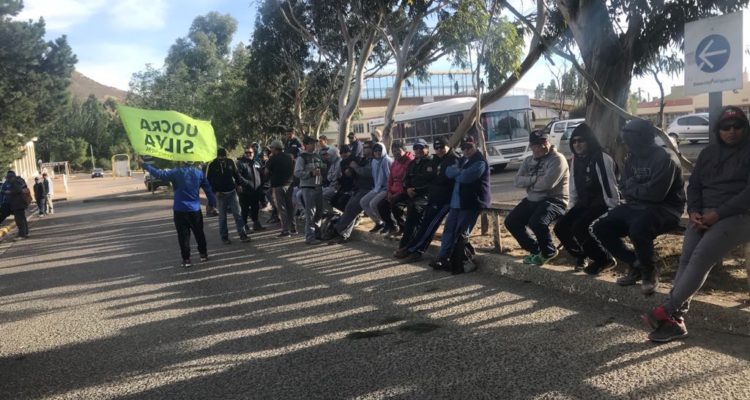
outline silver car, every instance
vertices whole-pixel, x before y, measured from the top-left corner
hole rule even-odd
[[[708,113],[697,113],[695,114],[690,114],[678,117],[670,124],[667,130],[668,135],[673,138],[679,143],[686,140],[692,143],[696,143],[699,141],[709,141],[709,117]]]

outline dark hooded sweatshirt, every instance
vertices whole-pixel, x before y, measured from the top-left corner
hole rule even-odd
[[[571,134],[569,146],[573,156],[570,162],[571,183],[570,188],[570,207],[600,207],[605,206],[611,209],[619,203],[619,194],[616,187],[616,166],[610,156],[604,152],[589,126],[582,122]],[[583,156],[576,154],[573,143],[573,138],[582,138],[587,144],[587,154]]]
[[[688,212],[701,212],[705,209],[716,209],[721,219],[736,215],[750,212],[750,138],[748,137],[750,130],[747,126],[747,118],[743,141],[734,146],[729,146],[720,140],[718,124],[714,127],[714,133],[717,137],[717,141],[703,149],[700,153],[689,181],[688,192]]]
[[[622,194],[628,204],[637,208],[641,206],[655,206],[678,218],[683,214],[685,202],[684,182],[680,163],[676,155],[672,152],[655,144],[654,128],[650,122],[642,120],[633,120],[626,124],[622,132],[622,139],[628,146],[630,153],[626,161],[622,177]]]

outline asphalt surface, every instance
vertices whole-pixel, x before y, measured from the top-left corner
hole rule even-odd
[[[688,399],[750,399],[750,338],[695,329],[687,340],[659,346],[647,342],[636,312],[623,307],[549,290],[530,284],[478,273],[455,277],[430,270],[424,263],[401,265],[389,258],[390,249],[355,242],[339,246],[305,246],[301,237],[278,239],[276,229],[253,235],[252,243],[220,244],[215,219],[206,219],[211,261],[181,270],[169,199],[142,194],[141,182],[99,180],[73,183],[75,193],[90,193],[57,205],[55,216],[33,221],[30,240],[0,243],[0,399],[378,399],[383,398],[414,399]],[[140,189],[135,194],[113,198],[112,185]]]
[[[493,172],[491,176],[491,186],[493,202],[515,204],[524,198],[526,194],[524,190],[520,190],[514,186],[513,181],[516,173],[520,164],[517,163],[508,165],[506,169],[502,171]],[[694,144],[687,142],[679,146],[680,150],[686,158],[692,161],[696,160],[698,155],[702,149],[706,147],[707,143],[701,142]]]

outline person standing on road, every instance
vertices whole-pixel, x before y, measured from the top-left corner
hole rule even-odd
[[[239,199],[241,215],[246,231],[249,232],[248,221],[248,216],[253,223],[252,230],[257,232],[266,229],[260,224],[259,215],[261,201],[264,195],[263,188],[263,182],[260,163],[255,155],[255,149],[252,145],[245,148],[243,157],[239,158],[237,167],[241,182],[239,189]]]
[[[207,245],[203,228],[203,216],[200,205],[200,189],[202,188],[206,196],[209,208],[215,207],[216,203],[215,197],[209,183],[202,171],[194,166],[191,162],[185,163],[179,163],[177,168],[168,170],[161,170],[143,162],[143,158],[138,157],[138,164],[154,178],[171,182],[174,190],[173,211],[173,218],[179,242],[183,269],[191,267],[190,232],[195,236],[201,261],[205,263],[208,259]]]
[[[282,230],[278,237],[286,237],[296,234],[295,208],[293,202],[293,182],[294,162],[291,155],[283,151],[283,144],[278,140],[274,140],[269,146],[272,152],[271,156],[266,164],[266,172],[270,181],[272,196],[282,226]]]
[[[684,321],[692,297],[701,288],[712,268],[732,249],[750,240],[750,143],[750,125],[744,112],[737,107],[727,106],[722,111],[713,130],[718,140],[702,150],[691,174],[687,191],[688,212],[690,221],[685,233],[678,269],[669,295],[664,303],[642,317],[653,330],[647,337],[654,342],[666,342],[687,336],[687,331]]]
[[[642,278],[642,292],[646,295],[653,294],[658,284],[658,273],[654,243],[656,237],[677,228],[685,206],[684,182],[680,163],[675,154],[655,143],[655,128],[649,120],[635,119],[627,123],[622,129],[621,137],[629,151],[621,178],[621,191],[626,204],[617,206],[595,221],[592,226],[593,235],[611,255],[627,263],[630,267],[628,275],[618,279],[617,283],[622,286],[634,285]],[[628,235],[635,251],[629,249],[621,239]]]
[[[54,195],[54,189],[52,181],[48,177],[48,175],[45,171],[42,175],[42,182],[45,188],[45,215],[50,214],[54,214],[54,207],[52,198]]]
[[[576,271],[584,270],[592,276],[616,265],[615,260],[605,252],[591,235],[589,228],[593,222],[609,210],[619,205],[619,195],[615,172],[616,166],[612,158],[604,152],[590,127],[585,123],[581,123],[572,132],[569,143],[573,155],[570,166],[569,195],[568,212],[555,224],[554,232],[569,254],[576,258]],[[587,265],[587,259],[591,259],[592,263]]]
[[[230,244],[227,222],[227,208],[231,211],[240,238],[243,243],[249,241],[241,215],[239,205],[237,194],[237,189],[242,181],[239,175],[237,167],[232,159],[227,158],[227,153],[225,148],[219,148],[217,152],[217,158],[207,165],[206,176],[216,196],[216,200],[219,216],[219,228],[221,239],[224,244]]]
[[[22,239],[28,238],[29,234],[29,230],[25,212],[30,202],[30,193],[25,181],[21,177],[17,176],[13,170],[9,170],[6,175],[5,181],[0,189],[0,224],[9,216],[13,215],[18,231],[18,237]],[[28,192],[28,198],[25,197]]]
[[[462,140],[461,148],[463,155],[455,164],[447,168],[446,176],[455,181],[451,196],[450,209],[444,227],[440,248],[437,258],[430,264],[434,269],[441,270],[451,269],[452,274],[464,273],[463,264],[454,259],[459,254],[463,256],[470,234],[474,227],[481,210],[491,205],[490,169],[486,159],[478,149],[474,137],[468,136]]]
[[[304,136],[303,141],[304,151],[299,156],[296,161],[294,174],[300,181],[299,186],[303,202],[305,215],[305,244],[312,245],[323,243],[318,241],[320,224],[322,218],[323,208],[323,202],[322,183],[323,179],[322,172],[324,168],[323,161],[315,148],[317,140],[309,136]]]
[[[45,204],[46,200],[46,193],[44,184],[41,182],[39,177],[34,177],[35,183],[33,187],[35,200],[37,204],[38,210],[38,215],[41,217],[46,215],[46,208]]]
[[[505,220],[505,226],[522,248],[530,253],[523,260],[524,264],[542,265],[558,255],[558,250],[553,242],[550,230],[550,225],[565,213],[569,194],[569,176],[567,160],[549,143],[549,135],[542,130],[531,132],[529,144],[532,154],[522,162],[514,181],[516,187],[526,189],[527,195],[508,215]],[[528,233],[529,229],[533,232],[534,238]]]

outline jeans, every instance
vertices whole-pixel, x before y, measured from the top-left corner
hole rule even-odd
[[[38,214],[41,215],[46,215],[46,196],[44,197],[38,198],[36,199],[38,210]]]
[[[302,188],[300,189],[304,204],[305,204],[305,241],[308,243],[313,243],[316,239],[316,233],[319,229],[323,211],[323,195],[321,187],[317,187],[313,188]]]
[[[377,204],[381,201],[386,197],[387,193],[386,191],[374,192],[371,191],[361,198],[360,203],[360,207],[371,220],[377,225],[383,225],[383,220],[378,211],[377,210]]]
[[[368,194],[369,190],[365,189],[366,190],[359,190],[353,194],[345,206],[343,214],[340,218],[335,226],[336,233],[347,240],[350,236],[352,231],[357,217],[362,211],[361,204],[361,199]]]
[[[198,245],[199,254],[203,256],[207,255],[207,246],[205,236],[203,229],[203,216],[201,211],[189,212],[173,211],[173,216],[174,222],[177,232],[182,260],[189,260],[191,252],[190,249],[190,236],[191,230],[195,237]]]
[[[292,197],[293,193],[293,188],[290,186],[272,187],[272,192],[274,203],[276,206],[277,212],[282,224],[282,233],[288,233],[296,230],[296,224],[294,216],[295,210]]]
[[[0,223],[2,223],[8,216],[13,215],[14,217],[14,221],[18,229],[18,237],[24,237],[28,236],[29,232],[28,225],[25,213],[25,209],[16,209],[12,210],[9,204],[5,203],[0,206]]]
[[[590,227],[594,221],[607,212],[607,207],[603,205],[599,206],[575,207],[567,211],[565,215],[558,220],[554,228],[554,232],[567,251],[574,257],[581,259],[589,258],[597,262],[605,262],[609,256],[593,237],[590,231]]]
[[[675,229],[679,223],[679,217],[673,215],[658,207],[652,206],[635,207],[625,204],[614,208],[595,221],[592,226],[592,231],[596,240],[613,256],[636,268],[636,259],[646,273],[650,273],[654,268],[656,259],[653,241],[659,235]],[[635,251],[627,248],[622,239],[625,235],[629,237]]]
[[[448,214],[444,227],[440,250],[438,254],[438,259],[447,259],[452,252],[454,246],[458,240],[459,235],[467,239],[474,227],[481,210],[479,209],[459,209],[451,208]]]
[[[549,227],[557,219],[565,213],[565,205],[563,201],[556,199],[548,199],[536,202],[530,201],[525,197],[508,215],[505,219],[505,226],[522,248],[530,253],[536,254],[540,253],[545,256],[549,256],[555,253],[556,247],[553,242]],[[530,229],[533,233],[535,238],[528,233]]]
[[[411,241],[402,247],[408,247],[409,253],[424,253],[431,242],[437,230],[447,215],[450,210],[449,204],[442,205],[430,204],[424,211],[422,218],[422,220]]]
[[[230,192],[216,192],[217,206],[219,214],[219,228],[221,239],[228,239],[229,236],[227,222],[227,209],[229,208],[234,219],[238,234],[242,238],[246,238],[245,225],[242,219],[239,207],[237,195],[235,191]]]

